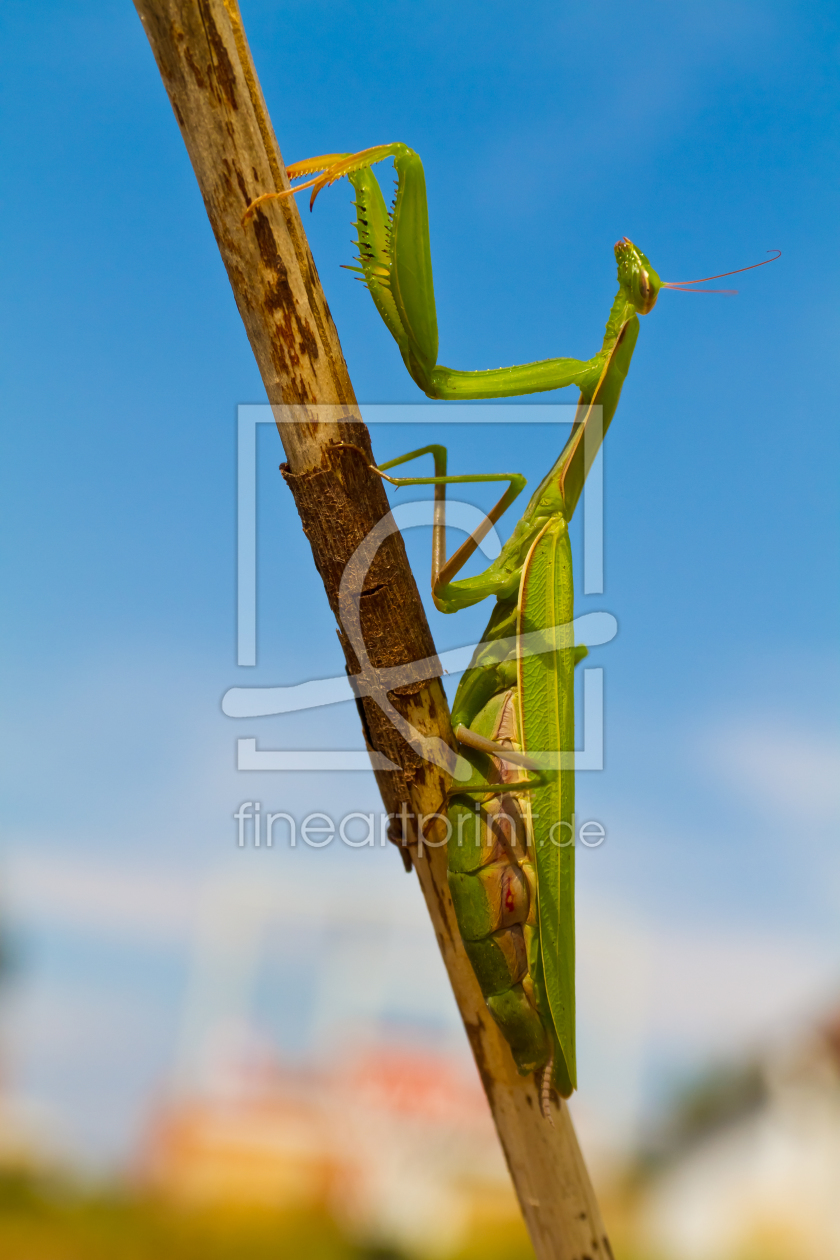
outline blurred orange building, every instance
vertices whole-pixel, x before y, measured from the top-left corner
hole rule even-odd
[[[317,1072],[270,1065],[230,1072],[203,1096],[172,1098],[159,1108],[142,1156],[140,1172],[145,1185],[179,1202],[299,1209],[323,1206],[359,1236],[426,1252],[454,1248],[475,1228],[519,1219],[518,1207],[484,1096],[471,1065],[462,1059],[392,1047],[379,1047],[360,1053],[333,1069]]]

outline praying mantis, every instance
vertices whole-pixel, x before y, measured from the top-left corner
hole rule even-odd
[[[686,289],[705,280],[664,283],[641,250],[625,237],[615,245],[619,285],[600,350],[589,360],[561,358],[483,371],[459,371],[437,364],[438,340],[424,171],[419,155],[402,143],[308,159],[287,168],[290,178],[313,176],[292,189],[260,195],[242,216],[245,224],[261,203],[312,188],[310,207],[322,189],[347,176],[355,191],[358,270],[414,381],[432,399],[469,400],[515,396],[576,385],[581,393],[569,441],[534,493],[501,553],[481,575],[453,580],[490,529],[525,488],[521,474],[447,475],[447,448],[432,443],[374,468],[396,488],[433,485],[436,504],[432,544],[432,596],[437,609],[450,614],[494,595],[497,604],[456,693],[451,713],[454,735],[471,768],[470,777],[451,786],[447,801],[449,887],[462,940],[488,1008],[509,1045],[519,1073],[536,1076],[542,1115],[551,1122],[551,1087],[563,1098],[576,1089],[574,891],[574,667],[588,652],[572,641],[573,587],[569,526],[594,457],[615,413],[639,332],[639,317],[653,310],[661,288]],[[446,559],[446,486],[505,481],[508,487],[483,521],[450,558]],[[398,182],[390,213],[371,167],[386,158],[393,159]],[[433,476],[393,477],[388,471],[429,454],[435,463]]]

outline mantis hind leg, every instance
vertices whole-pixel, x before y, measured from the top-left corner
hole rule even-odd
[[[445,446],[430,444],[374,468],[387,481],[398,488],[433,484],[435,491],[435,512],[433,533],[432,590],[435,604],[443,612],[453,612],[477,602],[494,593],[509,580],[507,574],[498,575],[492,565],[482,574],[452,586],[451,580],[473,554],[483,539],[525,487],[526,479],[519,473],[502,474],[446,475],[447,453]],[[478,527],[447,561],[445,552],[446,505],[446,486],[453,484],[477,484],[507,482],[508,488]],[[397,478],[388,476],[387,471],[425,454],[433,454],[436,474],[431,477]]]
[[[396,488],[431,485],[435,488],[435,511],[433,527],[432,592],[436,606],[443,612],[451,613],[480,601],[510,584],[510,574],[495,570],[496,561],[483,573],[453,585],[450,580],[464,565],[490,530],[525,487],[526,479],[519,473],[446,476],[447,450],[443,445],[430,444],[380,465],[368,466]],[[501,482],[508,482],[508,488],[477,528],[447,561],[445,552],[445,526],[446,486],[450,484],[472,484]],[[388,476],[388,470],[425,454],[433,454],[435,463],[435,476],[399,478]],[[365,457],[365,452],[355,444],[339,442],[336,446],[349,447]]]

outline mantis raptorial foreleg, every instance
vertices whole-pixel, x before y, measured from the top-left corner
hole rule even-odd
[[[321,172],[296,188],[259,197],[245,213],[246,221],[262,203],[312,187],[311,205],[321,190],[347,175],[356,193],[359,271],[415,382],[429,397],[441,399],[476,399],[514,396],[577,385],[584,395],[597,389],[608,353],[607,340],[599,353],[590,359],[556,358],[523,365],[472,372],[459,371],[437,364],[438,339],[424,170],[418,154],[402,143],[374,147],[355,154],[329,154],[289,166],[289,178]],[[627,293],[634,301],[632,313],[645,313],[653,307],[661,283],[648,262],[626,241],[615,248],[627,253]],[[371,165],[392,157],[397,175],[397,192],[393,212],[389,213]],[[621,330],[616,326],[612,342]]]

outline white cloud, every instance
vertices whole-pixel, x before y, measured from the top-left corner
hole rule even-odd
[[[737,791],[748,798],[764,813],[782,812],[799,823],[810,822],[819,825],[840,820],[840,742],[834,732],[830,735],[793,729],[779,722],[754,720],[735,724],[706,737],[704,761]]]
[[[69,927],[107,938],[140,940],[150,943],[180,942],[190,938],[197,899],[197,883],[165,869],[147,865],[132,868],[90,855],[72,858],[63,854],[40,852],[32,855],[13,851],[5,861],[4,900],[12,917],[30,924]]]
[[[682,1050],[691,1050],[697,1057],[733,1053],[786,1027],[813,1017],[830,995],[840,972],[840,957],[824,953],[816,943],[786,935],[750,931],[718,930],[711,926],[706,930],[676,928],[652,933],[651,1000],[649,1038]]]

